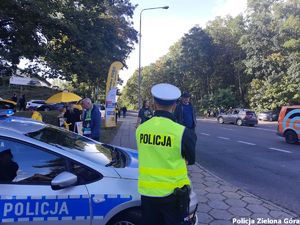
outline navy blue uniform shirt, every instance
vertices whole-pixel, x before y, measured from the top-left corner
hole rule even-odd
[[[188,163],[188,165],[193,165],[195,162],[195,148],[197,137],[193,131],[185,127],[182,139],[181,148],[181,152],[182,156]],[[159,111],[155,111],[154,116],[160,117],[164,117],[170,119],[176,123],[174,115],[171,113],[166,111],[162,111],[158,110]]]

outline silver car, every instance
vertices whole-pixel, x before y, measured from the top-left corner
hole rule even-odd
[[[45,101],[46,100],[32,100],[28,101],[26,105],[26,109],[30,109],[30,108],[34,109],[38,108],[43,105],[46,104]]]
[[[123,224],[132,225],[138,225],[141,219],[140,196],[137,191],[138,157],[137,151],[120,147],[103,144],[63,129],[28,119],[4,115],[0,113],[0,223],[21,224],[78,224],[119,225]],[[196,208],[197,202],[196,195],[192,191],[191,196],[190,212],[192,217]],[[197,218],[193,217],[195,224],[197,224]]]
[[[277,121],[278,119],[279,112],[273,111],[265,111],[267,112],[262,112],[258,114],[258,120],[267,121]]]
[[[239,126],[245,125],[254,126],[258,124],[258,121],[255,112],[247,109],[234,108],[236,109],[229,110],[227,113],[222,113],[218,115],[217,120],[220,124],[226,123],[230,123],[235,124]]]

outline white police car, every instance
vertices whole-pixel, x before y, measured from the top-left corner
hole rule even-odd
[[[33,120],[4,115],[14,113],[10,110],[0,112],[0,223],[21,224],[77,224],[138,225],[141,218],[140,207],[140,197],[137,191],[137,170],[138,164],[136,151],[124,148],[102,144],[68,131]],[[192,215],[197,203],[196,195],[192,192],[190,208]]]

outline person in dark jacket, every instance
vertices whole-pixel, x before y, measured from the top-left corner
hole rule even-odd
[[[127,111],[127,107],[125,106],[122,107],[123,118],[127,117],[126,116]]]
[[[140,123],[141,124],[153,117],[153,112],[151,108],[150,109],[150,104],[148,100],[144,100],[143,103],[143,105],[141,109],[139,110],[138,115],[136,126],[137,127],[138,127]]]
[[[16,94],[17,93],[14,93],[11,99],[13,101],[17,103],[18,102],[18,98]]]
[[[68,105],[63,117],[66,118],[66,122],[69,126],[69,130],[73,132],[76,132],[75,128],[75,124],[76,122],[80,122],[81,120],[80,116],[81,114],[80,110],[74,107],[74,103],[73,105],[72,103]]]
[[[26,101],[25,94],[23,94],[19,99],[19,110],[21,111],[22,110],[26,110]]]
[[[0,152],[0,182],[9,182],[13,181],[16,176],[17,176],[17,172],[19,168],[19,167],[17,163],[13,161],[13,156],[10,149],[7,149]]]
[[[87,98],[86,98],[82,100],[82,107],[84,110],[82,119],[83,125],[82,123],[83,129],[83,135],[87,137],[91,138],[97,141],[100,141],[101,118],[101,113],[98,107],[92,103],[91,99]]]
[[[181,101],[179,101],[177,105],[175,110],[174,115],[176,119],[176,122],[190,129],[195,129],[197,121],[196,120],[196,114],[193,106],[190,102],[190,95],[188,92],[184,92],[181,96]]]

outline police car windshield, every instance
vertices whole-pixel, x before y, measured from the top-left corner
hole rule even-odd
[[[58,128],[50,126],[45,127],[36,131],[25,134],[32,138],[48,144],[53,145],[62,149],[69,150],[91,153],[101,153],[99,154],[91,154],[93,155],[91,158],[90,154],[85,154],[88,159],[93,158],[93,162],[94,161],[100,162],[103,166],[109,164],[112,160],[112,150],[87,138],[77,134]]]

